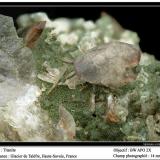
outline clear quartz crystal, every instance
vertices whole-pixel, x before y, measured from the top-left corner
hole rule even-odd
[[[34,63],[32,55],[32,51],[28,48],[24,46],[22,39],[18,37],[14,26],[13,19],[10,17],[0,15],[0,49],[0,115],[1,113],[0,120],[0,142],[5,140],[10,141],[47,141],[47,138],[54,139],[52,128],[52,122],[49,120],[48,113],[44,112],[39,106],[36,99],[40,96],[41,92],[38,86],[34,84],[35,74]],[[49,135],[45,135],[47,134],[43,131],[48,129]]]

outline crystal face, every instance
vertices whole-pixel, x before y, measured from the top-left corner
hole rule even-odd
[[[118,87],[125,84],[130,82],[136,79],[138,73],[134,73],[134,69],[139,63],[141,54],[139,50],[130,45],[126,43],[118,42],[114,41],[116,42],[112,42],[98,46],[98,47],[88,51],[88,53],[87,53],[82,56],[80,56],[76,59],[75,60],[74,64],[76,69],[76,73],[79,75],[80,79],[81,79],[87,82],[95,84],[99,84],[103,85],[107,87]]]
[[[138,33],[123,28],[113,17],[105,13],[98,19],[95,22],[90,20],[87,21],[82,18],[73,19],[63,18],[59,18],[51,20],[46,13],[38,12],[39,13],[26,14],[20,15],[17,19],[18,28],[16,31],[12,18],[4,15],[0,15],[0,47],[0,141],[160,141],[160,131],[159,127],[160,113],[159,107],[160,103],[160,62],[151,55],[140,50]]]

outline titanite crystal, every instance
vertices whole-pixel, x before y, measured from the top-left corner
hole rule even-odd
[[[76,72],[80,79],[95,84],[99,84],[103,85],[107,87],[118,87],[127,83],[131,82],[136,79],[138,73],[134,72],[135,67],[139,64],[141,53],[138,49],[134,48],[134,46],[125,43],[119,42],[111,42],[106,44],[105,44],[93,49],[89,51],[84,55],[80,56],[75,60],[74,64],[76,71]]]
[[[158,140],[159,136],[153,134],[152,130],[158,130],[156,118],[153,116],[159,112],[160,82],[160,64],[154,57],[141,51],[139,44],[139,38],[137,33],[123,28],[116,20],[107,14],[103,13],[101,17],[95,22],[91,21],[87,21],[82,18],[73,19],[59,18],[53,20],[49,19],[47,15],[43,13],[34,13],[30,14],[21,15],[18,21],[20,28],[38,21],[46,21],[46,26],[36,46],[32,50],[36,63],[38,74],[38,83],[42,91],[40,102],[41,106],[48,110],[51,116],[55,121],[59,122],[59,106],[64,106],[67,111],[72,115],[76,126],[76,130],[75,139],[81,141],[85,140],[89,141],[96,140],[112,141],[116,140],[120,141],[127,140],[135,141]],[[56,86],[53,80],[57,78],[56,74],[49,73],[43,65],[47,62],[51,68],[58,70],[63,76],[57,80]],[[65,129],[63,127],[58,129],[61,141],[64,136],[60,131]],[[65,65],[65,72],[60,71]],[[48,94],[47,93],[52,90],[54,85],[54,90]],[[65,131],[69,130],[69,126]]]
[[[0,43],[0,115],[0,140],[3,141],[101,141],[160,141],[159,117],[160,95],[160,62],[150,55],[141,51],[139,44],[139,38],[137,33],[124,28],[112,17],[106,13],[102,13],[101,17],[95,21],[80,18],[72,19],[59,17],[55,19],[50,19],[45,12],[34,13],[21,15],[17,18],[18,26],[18,32],[21,38],[18,37],[11,17],[0,15]]]

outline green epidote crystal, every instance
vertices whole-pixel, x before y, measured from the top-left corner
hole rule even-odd
[[[7,69],[11,75],[15,75],[14,71],[19,74],[22,79],[27,80],[27,76],[31,78],[33,67],[29,67],[26,63],[35,64],[37,78],[36,81],[42,92],[41,96],[39,98],[40,106],[49,113],[50,118],[54,121],[54,125],[58,124],[60,119],[59,108],[62,105],[73,117],[76,125],[76,134],[73,140],[82,141],[149,141],[160,140],[159,116],[160,112],[160,62],[147,53],[142,53],[140,62],[136,69],[138,76],[134,81],[118,88],[113,88],[77,81],[75,70],[73,63],[76,58],[83,54],[87,54],[87,51],[102,44],[114,41],[118,41],[131,44],[138,48],[139,48],[139,38],[136,32],[125,30],[117,21],[107,14],[103,14],[96,22],[90,21],[86,21],[82,18],[77,19],[59,18],[52,20],[51,21],[45,13],[22,14],[17,20],[19,27],[18,31],[22,31],[40,21],[46,21],[46,25],[40,37],[30,52],[28,48],[22,47],[23,43],[22,39],[17,37],[16,32],[12,27],[12,31],[7,30],[7,34],[1,35],[1,50],[8,53],[1,57],[9,56],[13,53],[13,58],[8,57],[6,58],[8,63],[7,67],[2,67],[7,64],[0,60],[0,69],[8,68]],[[0,30],[5,30],[10,24],[5,18],[0,21],[0,24],[3,24]],[[16,72],[12,67],[16,64],[17,69]],[[108,117],[110,111],[113,117]],[[33,59],[28,59],[33,56]],[[60,141],[64,139],[59,138]],[[27,70],[30,74],[26,73]],[[113,108],[110,110],[111,105]]]

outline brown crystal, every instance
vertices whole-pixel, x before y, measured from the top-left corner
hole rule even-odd
[[[74,63],[75,69],[77,74],[81,80],[94,84],[100,84],[109,87],[118,87],[128,83],[136,79],[138,73],[135,72],[135,68],[139,63],[141,54],[140,50],[135,47],[134,46],[129,44],[116,41],[114,41],[109,43],[98,46],[98,47],[88,51],[87,53],[77,58]]]

